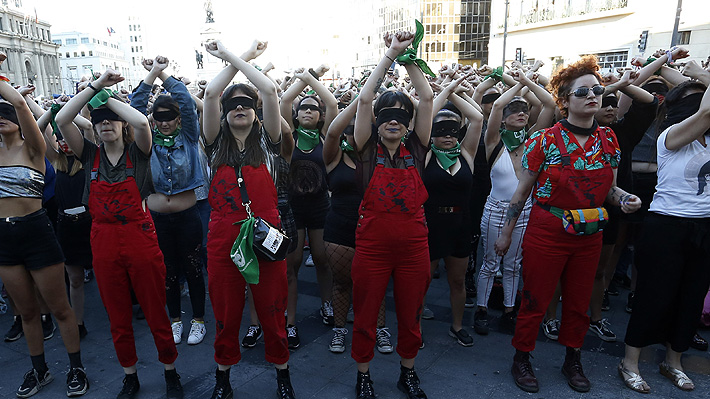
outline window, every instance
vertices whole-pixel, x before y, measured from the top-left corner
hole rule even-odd
[[[77,39],[75,38],[67,38],[65,42],[66,42],[66,45],[76,45],[77,43]]]
[[[602,53],[596,54],[598,60],[598,64],[602,69],[612,71],[616,68],[622,68],[627,66],[628,62],[628,53],[624,51],[616,52]]]
[[[108,46],[107,42],[105,41],[102,42],[103,46]]]
[[[83,37],[80,42],[82,43],[80,44],[89,44],[89,38],[87,37]]]
[[[73,55],[74,57],[78,57],[78,56],[77,52],[74,52]]]
[[[678,44],[682,45],[686,45],[690,44],[690,41],[691,31],[682,31],[680,32],[679,33],[679,42]]]
[[[55,44],[62,45],[62,43],[61,39],[55,39],[51,41]]]
[[[85,57],[85,52],[83,51],[81,51],[81,57]]]
[[[90,57],[93,56],[93,51],[90,50],[88,53],[88,54]]]
[[[129,31],[132,31],[132,27],[133,26],[129,25]]]
[[[133,36],[130,36],[130,42],[133,42]]]
[[[70,58],[70,53],[68,52],[66,52],[66,58]]]

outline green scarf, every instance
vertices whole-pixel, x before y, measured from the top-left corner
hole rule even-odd
[[[318,144],[320,140],[320,129],[307,129],[300,126],[296,129],[297,133],[297,148],[302,151],[307,152],[313,150]]]
[[[114,93],[112,90],[105,88],[98,91],[88,103],[89,109],[92,110],[101,106],[105,105],[108,101],[109,97],[110,99]]]
[[[171,147],[175,144],[175,140],[182,130],[179,126],[172,134],[166,135],[162,133],[156,129],[154,130],[153,143],[160,146]]]
[[[411,47],[409,47],[400,55],[395,59],[401,64],[406,65],[415,63],[425,73],[436,78],[436,74],[431,71],[431,70],[423,59],[417,57],[417,50],[421,41],[422,41],[424,34],[424,28],[420,21],[415,20],[416,30],[414,39]]]
[[[503,67],[498,67],[494,69],[492,73],[487,76],[484,80],[488,80],[486,79],[492,78],[500,82],[502,81],[503,71],[504,73]]]
[[[501,128],[500,131],[501,138],[508,151],[512,152],[525,142],[526,136],[526,129],[524,128],[518,131],[511,131]]]
[[[57,135],[59,131],[59,129],[55,119],[57,114],[60,110],[62,106],[59,104],[54,103],[51,107],[51,118],[50,123],[52,127],[53,131],[52,135]]]
[[[456,146],[450,149],[441,149],[432,144],[431,148],[438,161],[439,161],[443,168],[447,170],[456,163],[457,159],[461,153],[460,144],[461,143],[457,143]]]
[[[340,144],[340,147],[343,152],[347,153],[351,152],[354,152],[355,150],[353,146],[346,141],[348,140],[343,139]]]
[[[255,222],[254,216],[250,215],[247,219],[234,223],[241,224],[240,232],[234,243],[230,252],[230,256],[232,260],[242,274],[245,280],[249,284],[258,284],[259,280],[259,265],[257,257],[253,249],[253,230]]]

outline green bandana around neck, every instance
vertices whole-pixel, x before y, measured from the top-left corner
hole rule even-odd
[[[176,137],[180,134],[182,128],[178,127],[172,134],[166,135],[162,133],[156,129],[154,132],[153,143],[157,145],[166,147],[170,147],[174,146]]]
[[[234,243],[230,252],[230,256],[233,262],[241,273],[248,284],[259,284],[259,265],[257,257],[253,249],[253,230],[256,218],[252,215],[246,219],[235,223],[241,225],[239,234]]]
[[[347,153],[354,152],[355,150],[353,146],[349,143],[348,143],[346,139],[343,139],[340,144],[340,147],[343,152]]]
[[[414,39],[410,48],[409,47],[400,55],[395,59],[401,64],[406,65],[415,63],[423,72],[433,77],[437,76],[431,70],[423,59],[417,57],[417,50],[424,36],[424,28],[420,21],[415,20],[416,30]]]
[[[501,138],[508,151],[512,152],[525,142],[526,136],[526,129],[524,128],[518,131],[512,131],[502,128],[501,127],[500,132]]]
[[[89,109],[92,110],[104,105],[108,102],[108,100],[114,93],[113,91],[107,88],[98,91],[88,103]]]
[[[443,168],[447,170],[456,163],[457,159],[461,155],[460,143],[457,143],[456,146],[450,149],[443,149],[439,148],[432,144],[431,148],[438,161],[439,161]]]
[[[313,150],[318,144],[320,140],[320,133],[319,129],[307,129],[300,126],[296,129],[297,133],[297,148],[302,151],[307,152]]]

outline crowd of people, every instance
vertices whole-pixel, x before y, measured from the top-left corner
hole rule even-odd
[[[79,340],[90,333],[84,323],[84,271],[92,268],[108,318],[117,358],[125,373],[118,399],[135,398],[140,388],[132,320],[134,304],[139,304],[153,337],[164,372],[167,398],[183,398],[183,387],[174,365],[183,336],[181,285],[189,292],[192,315],[186,342],[193,346],[212,336],[205,326],[206,283],[214,317],[215,399],[233,398],[229,372],[241,359],[240,347],[251,348],[263,337],[266,360],[275,365],[278,398],[295,398],[288,364],[290,351],[301,346],[296,321],[299,270],[308,244],[317,275],[323,324],[333,328],[330,352],[345,352],[349,312],[354,319],[351,354],[357,364],[356,399],[376,398],[369,367],[376,350],[401,356],[398,388],[410,399],[427,398],[414,366],[418,351],[424,347],[420,319],[434,317],[424,302],[432,276],[445,267],[450,291],[452,341],[468,348],[475,342],[462,321],[465,307],[475,308],[473,330],[482,336],[490,332],[489,304],[493,286],[502,283],[501,328],[513,334],[511,372],[515,385],[529,393],[540,388],[530,360],[539,330],[567,348],[561,370],[573,390],[586,393],[592,387],[583,370],[580,349],[589,330],[606,342],[618,339],[603,315],[618,260],[629,245],[635,246],[625,354],[617,369],[627,388],[647,394],[651,389],[638,371],[641,348],[660,343],[668,349],[659,371],[681,390],[693,390],[693,382],[684,372],[680,356],[691,347],[708,347],[696,330],[710,311],[710,149],[710,68],[689,60],[687,49],[675,47],[632,62],[632,67],[602,75],[595,56],[586,56],[544,77],[541,62],[477,68],[455,64],[433,73],[417,55],[420,38],[409,31],[384,34],[386,50],[376,67],[361,78],[323,84],[327,66],[298,69],[280,81],[253,63],[268,47],[257,40],[239,57],[217,40],[205,43],[205,51],[227,65],[209,82],[169,76],[166,56],[142,61],[147,75],[133,93],[111,90],[125,79],[112,69],[82,80],[76,91],[41,105],[32,97],[33,86],[14,87],[0,75],[0,275],[15,316],[6,342],[25,336],[32,364],[16,394],[23,399],[37,393],[54,379],[45,361],[43,341],[55,331],[50,312],[57,321],[68,355],[67,396],[81,396],[90,389]],[[392,279],[398,336],[393,346],[385,315],[385,293]],[[240,325],[246,304],[251,322],[240,343]],[[474,279],[479,241],[483,260]],[[240,71],[248,83],[231,83]]]

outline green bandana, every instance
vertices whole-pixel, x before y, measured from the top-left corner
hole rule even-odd
[[[503,67],[497,67],[499,68],[495,68],[492,73],[487,76],[484,80],[491,78],[492,78],[500,82],[502,81],[503,71]]]
[[[518,131],[511,131],[501,128],[500,131],[501,138],[508,151],[511,152],[513,151],[525,142],[526,136],[526,129],[524,128]]]
[[[460,147],[460,143],[457,143],[456,146],[450,149],[441,149],[432,144],[431,149],[434,154],[444,169],[448,169],[456,163],[457,159],[461,153]]]
[[[245,280],[249,284],[258,284],[259,280],[259,266],[257,257],[253,249],[253,230],[255,222],[255,218],[251,215],[250,217],[234,224],[241,224],[240,232],[234,243],[230,252],[230,256],[232,260],[242,274]]]
[[[353,146],[346,141],[348,140],[343,139],[340,144],[340,147],[343,152],[347,153],[351,152],[354,152],[355,150]]]
[[[305,152],[311,151],[313,149],[317,146],[320,140],[320,133],[319,129],[307,129],[300,126],[296,129],[297,133],[297,148]]]
[[[414,39],[411,47],[409,47],[399,56],[396,59],[399,63],[404,65],[416,63],[423,72],[435,78],[436,74],[432,72],[423,59],[417,57],[417,49],[424,36],[424,28],[420,21],[415,20],[416,30]]]
[[[175,144],[175,140],[182,130],[179,126],[172,134],[168,135],[163,134],[158,129],[154,130],[153,143],[160,146],[171,147]]]
[[[93,97],[88,103],[89,109],[92,110],[104,105],[108,102],[108,99],[115,93],[109,89],[105,88],[96,93]]]
[[[51,118],[50,123],[52,127],[53,131],[52,135],[56,135],[59,130],[58,126],[55,119],[57,114],[61,108],[61,105],[56,103],[51,105]]]

